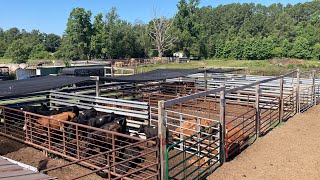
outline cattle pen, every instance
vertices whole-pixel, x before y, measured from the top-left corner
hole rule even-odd
[[[76,179],[98,172],[104,172],[107,178],[112,179],[200,179],[209,175],[226,161],[230,160],[253,143],[260,137],[265,135],[279,124],[286,121],[297,113],[302,113],[320,102],[320,82],[317,76],[318,71],[302,72],[298,70],[278,76],[261,76],[225,73],[207,69],[203,69],[174,74],[167,78],[156,77],[162,75],[156,74],[154,79],[145,77],[150,74],[135,75],[116,78],[94,78],[96,85],[81,87],[70,87],[2,98],[0,109],[0,134],[67,159],[71,162],[59,167],[48,168],[47,172],[74,164],[80,164],[91,169],[91,173],[81,174],[71,179]],[[73,127],[72,131],[67,131],[63,128],[55,129],[37,126],[37,120],[44,116],[16,109],[22,105],[33,105],[45,102],[50,108],[61,108],[67,106],[76,106],[83,110],[94,108],[101,113],[113,113],[117,115],[126,117],[128,130],[127,134],[102,129],[72,122],[57,120],[65,127]],[[158,135],[147,139],[144,134],[137,132],[142,124],[156,127]],[[95,137],[89,136],[92,131],[98,132]],[[26,124],[26,131],[21,129]],[[55,118],[49,121],[57,121]]]

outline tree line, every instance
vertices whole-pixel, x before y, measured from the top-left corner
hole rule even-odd
[[[0,57],[8,57],[18,61],[33,58],[50,58],[70,60],[104,58],[102,59],[119,58],[163,56],[172,56],[174,52],[183,52],[184,56],[204,58],[261,59],[281,58],[283,57],[305,59],[320,59],[320,1],[316,0],[309,2],[292,5],[273,4],[269,6],[251,3],[236,3],[214,7],[209,6],[199,7],[199,0],[180,0],[177,5],[178,11],[174,17],[167,19],[163,17],[155,17],[148,23],[137,22],[131,23],[119,18],[115,8],[111,9],[107,14],[100,13],[92,17],[92,13],[82,8],[74,8],[70,14],[65,32],[62,37],[52,34],[41,33],[35,30],[28,32],[14,28],[4,31],[0,28]],[[154,41],[170,41],[170,43],[160,44]],[[160,39],[155,32],[160,32],[166,34],[159,34]],[[163,26],[164,30],[160,31]]]

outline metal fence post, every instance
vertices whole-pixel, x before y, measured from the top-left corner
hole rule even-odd
[[[221,131],[221,135],[220,139],[221,143],[221,150],[222,150],[220,154],[221,156],[220,161],[222,165],[225,161],[226,163],[226,138],[225,140],[226,134],[226,122],[225,118],[226,112],[225,108],[226,108],[225,92],[226,88],[225,88],[225,84],[222,84],[219,86],[224,87],[224,88],[221,92],[220,90],[220,115]]]
[[[166,144],[166,123],[165,114],[164,101],[158,101],[158,136],[160,141],[159,146],[160,144],[160,179],[164,180],[167,179],[166,158],[167,149]]]
[[[279,103],[279,122],[281,123],[283,121],[284,107],[283,91],[283,88],[284,80],[282,77],[280,80],[280,89],[279,94],[280,92]]]
[[[297,69],[297,77],[296,92],[296,104],[297,102],[296,107],[297,108],[296,111],[298,113],[300,113],[300,71],[301,70]]]
[[[99,97],[100,96],[100,92],[99,81],[99,77],[96,77],[96,96]]]
[[[205,69],[204,75],[205,85],[206,90],[207,88],[208,81],[207,76],[207,69]]]
[[[260,133],[260,110],[259,103],[260,95],[261,91],[259,83],[257,86],[256,84],[255,91],[256,89],[255,96],[255,100],[256,116],[256,137],[258,140]]]
[[[315,75],[316,71],[314,69],[312,72],[312,93],[313,101],[313,105],[316,105],[317,98],[316,98],[315,83]]]

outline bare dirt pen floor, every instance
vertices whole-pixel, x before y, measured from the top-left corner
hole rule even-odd
[[[291,179],[308,180],[313,180],[320,179],[320,114],[320,105],[313,107],[303,114],[297,114],[286,122],[281,126],[277,127],[265,136],[258,139],[253,145],[249,147],[232,161],[226,163],[215,171],[208,179],[211,180],[237,180],[241,179],[250,180],[287,180]]]
[[[10,139],[0,135],[0,155],[13,159],[32,166],[37,167],[39,161],[45,159],[46,157],[43,152],[39,150],[16,141]],[[84,173],[90,172],[90,170],[79,165],[72,165],[67,167],[66,167],[49,172],[48,175],[53,177],[57,177],[62,180],[65,179],[70,179],[79,175],[86,174]],[[49,158],[48,168],[54,167],[65,164],[70,162],[60,158],[54,159]],[[93,174],[80,179],[85,180],[96,180],[103,179],[96,175],[97,174]]]

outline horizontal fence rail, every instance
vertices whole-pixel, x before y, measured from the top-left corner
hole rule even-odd
[[[129,117],[128,125],[137,129],[141,124],[145,124],[146,120],[148,120],[150,115],[150,111],[148,103],[135,101],[126,100],[110,98],[98,97],[69,93],[65,93],[61,92],[51,91],[49,96],[50,100],[51,107],[68,106],[76,106],[80,108],[87,109],[93,108],[100,112],[108,113],[112,112],[119,115],[123,115]]]

